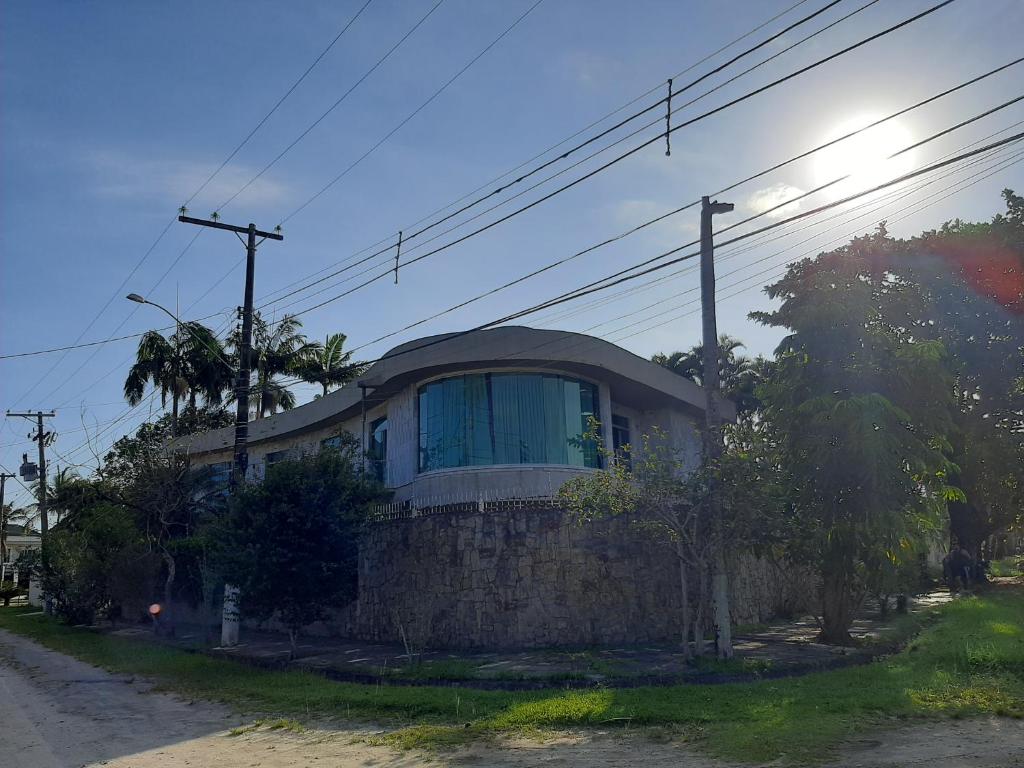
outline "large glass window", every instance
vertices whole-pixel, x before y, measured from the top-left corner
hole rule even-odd
[[[599,418],[597,386],[589,383],[555,375],[535,373],[486,373],[452,377],[427,384],[419,389],[419,471],[458,467],[503,464],[557,464],[595,468],[600,465],[596,442],[584,439],[590,417]]]

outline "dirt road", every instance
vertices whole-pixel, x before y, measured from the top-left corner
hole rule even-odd
[[[57,768],[106,765],[115,768],[150,768],[176,766],[227,768],[296,768],[308,766],[399,768],[424,765],[523,768],[530,766],[593,766],[597,768],[642,765],[646,768],[725,768],[723,763],[711,761],[676,744],[656,743],[647,736],[620,732],[559,735],[544,741],[507,740],[498,745],[481,744],[442,755],[429,756],[367,745],[363,739],[374,731],[359,727],[310,729],[299,734],[263,728],[232,736],[230,730],[251,722],[222,707],[153,692],[145,681],[115,676],[0,630],[0,765],[4,768]],[[949,722],[890,732],[848,746],[835,766],[871,768],[938,765],[950,768],[1024,768],[1024,722],[1008,720]]]

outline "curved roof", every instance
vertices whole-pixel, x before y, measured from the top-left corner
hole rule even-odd
[[[488,330],[437,335],[414,340],[395,347],[375,362],[360,380],[296,408],[249,423],[249,442],[254,443],[332,425],[358,415],[362,407],[362,387],[366,388],[366,401],[370,405],[383,401],[411,383],[446,373],[483,368],[520,367],[550,367],[609,382],[617,399],[627,398],[650,407],[675,406],[697,413],[703,412],[705,396],[702,388],[675,373],[602,339],[568,331],[535,329],[523,326],[504,326]],[[233,445],[234,427],[181,438],[176,444],[198,454],[223,450]],[[723,418],[731,418],[735,412],[732,403],[724,399],[721,407]]]

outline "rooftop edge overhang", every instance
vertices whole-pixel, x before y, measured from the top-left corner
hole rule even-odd
[[[467,333],[446,334],[414,340],[390,350],[357,381],[302,406],[249,423],[249,444],[293,436],[339,424],[360,414],[364,406],[371,409],[413,383],[448,373],[483,369],[526,368],[567,372],[610,384],[615,402],[645,410],[674,406],[699,417],[704,412],[705,394],[700,386],[654,363],[600,338],[570,332],[511,326]],[[173,449],[196,455],[223,451],[233,445],[234,431],[231,427],[180,438],[171,444]],[[735,406],[723,397],[719,403],[723,419],[735,419]]]

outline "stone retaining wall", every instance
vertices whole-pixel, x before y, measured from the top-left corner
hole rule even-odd
[[[361,543],[358,600],[353,614],[335,626],[338,632],[373,641],[407,642],[414,647],[492,648],[634,644],[678,640],[680,593],[676,558],[665,546],[653,541],[619,519],[579,525],[563,510],[519,509],[509,511],[446,513],[373,525]],[[782,572],[766,562],[744,556],[735,563],[731,580],[733,621],[737,624],[762,622],[781,612],[805,611],[815,591],[809,579]]]

